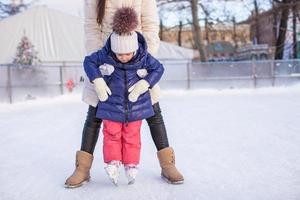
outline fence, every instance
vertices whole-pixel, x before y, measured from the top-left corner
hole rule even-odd
[[[296,83],[300,83],[300,60],[267,60],[263,61],[218,62],[210,62],[206,63],[196,62],[189,62],[185,63],[185,68],[183,63],[168,61],[166,65],[165,75],[160,82],[161,88],[175,88],[188,89],[211,88],[221,89],[228,88],[243,88],[279,86],[288,85]]]
[[[251,61],[241,62],[213,62],[207,63],[193,62],[186,60],[161,60],[165,68],[165,73],[159,85],[164,89],[176,89],[219,88],[260,87],[287,85],[296,83],[300,83],[300,60],[282,60]],[[19,66],[13,66],[9,64],[4,64],[0,65],[0,102],[13,102],[42,97],[47,97],[54,96],[71,92],[80,92],[83,84],[83,76],[84,74],[81,62],[52,62],[43,64],[33,67]],[[69,80],[74,84],[74,88],[67,87]]]
[[[83,81],[83,71],[81,62],[52,62],[50,63],[44,63],[40,65],[32,67],[20,66],[15,66],[8,64],[4,64],[0,65],[0,102],[8,102],[23,101],[28,99],[32,99],[40,97],[49,97],[76,91],[80,91]],[[70,80],[73,84],[74,88],[68,88],[67,85]]]

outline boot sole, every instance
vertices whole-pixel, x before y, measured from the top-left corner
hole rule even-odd
[[[82,186],[90,181],[90,178],[88,178],[88,179],[76,185],[69,185],[65,184],[64,187],[67,189],[74,189]]]
[[[170,184],[177,185],[185,183],[184,182],[184,180],[176,181],[172,181],[168,179],[168,178],[163,175],[161,175],[161,178],[165,181]]]

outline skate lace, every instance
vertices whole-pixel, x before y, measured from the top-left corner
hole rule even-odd
[[[112,160],[114,161],[111,161],[107,164],[108,166],[111,165],[119,167],[121,164],[121,162],[116,160]]]
[[[135,165],[125,165],[125,170],[136,169],[137,169],[137,166]]]
[[[172,154],[170,162],[171,164],[175,164],[175,156],[176,155]]]
[[[121,164],[120,161],[112,161],[108,163],[105,168],[109,174],[110,173],[111,175],[115,175],[118,174],[118,171]]]

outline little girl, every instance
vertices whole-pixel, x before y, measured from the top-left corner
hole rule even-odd
[[[143,36],[139,33],[134,31],[138,23],[137,15],[132,7],[124,7],[117,10],[113,19],[113,32],[108,39],[105,46],[100,50],[85,57],[84,64],[84,69],[89,79],[94,84],[99,100],[96,117],[103,119],[103,132],[104,136],[103,143],[103,155],[106,165],[105,169],[112,182],[117,186],[121,163],[125,168],[125,172],[128,179],[128,184],[133,184],[137,173],[137,166],[140,160],[140,153],[141,145],[140,136],[141,120],[148,118],[154,115],[149,90],[153,86],[160,80],[164,70],[163,66],[147,52],[147,45]]]

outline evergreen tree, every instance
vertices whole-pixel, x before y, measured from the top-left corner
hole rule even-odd
[[[31,66],[38,63],[39,61],[38,56],[37,58],[37,53],[34,49],[34,46],[26,36],[23,36],[17,48],[17,52],[13,62],[15,64]]]

